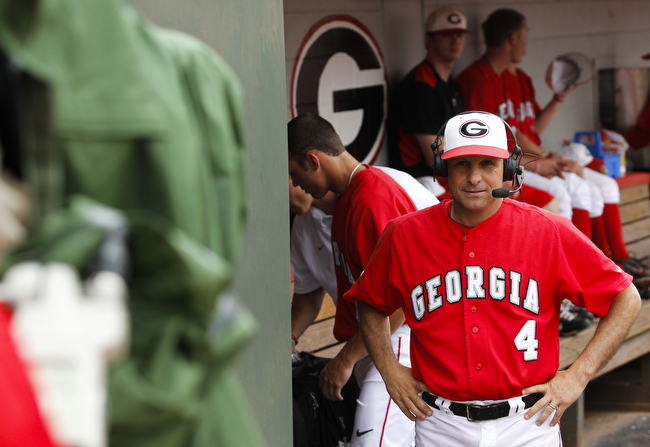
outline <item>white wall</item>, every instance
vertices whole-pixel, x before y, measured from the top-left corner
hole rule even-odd
[[[486,0],[444,0],[284,0],[285,44],[287,79],[289,84],[295,56],[303,36],[317,20],[331,14],[345,13],[354,16],[368,27],[380,45],[384,56],[390,85],[394,85],[406,72],[424,57],[423,30],[424,19],[434,9],[443,5],[455,7],[467,16],[469,28],[476,33],[469,37],[463,57],[458,61],[454,74],[459,72],[485,51],[479,24],[494,10],[503,7],[516,9],[526,16],[530,27],[528,51],[520,66],[533,78],[539,103],[543,107],[552,96],[544,81],[546,67],[555,56],[570,51],[580,51],[593,58],[597,69],[625,67],[650,67],[650,61],[642,61],[641,56],[650,52],[650,0],[523,0],[510,2]],[[563,139],[572,138],[574,130],[594,130],[598,127],[597,106],[597,84],[593,82],[579,88],[567,98],[552,123],[543,135],[543,147],[552,151]],[[376,164],[385,164],[384,149]]]

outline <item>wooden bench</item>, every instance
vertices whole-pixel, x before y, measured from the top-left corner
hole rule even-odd
[[[647,261],[650,256],[650,205],[649,194],[650,173],[640,172],[635,172],[629,174],[622,178],[617,179],[621,193],[620,209],[623,228],[624,237],[628,250],[638,258]]]
[[[300,338],[298,349],[302,351],[308,351],[325,358],[334,358],[344,345],[334,338],[333,331],[335,308],[334,304],[330,296],[326,293],[320,312],[315,321]]]
[[[605,368],[598,373],[593,383],[588,387],[588,391],[592,388],[596,389],[595,394],[611,408],[617,400],[628,407],[631,403],[650,410],[650,302],[644,301],[641,313],[632,327],[621,347]],[[650,257],[650,173],[630,173],[618,181],[621,192],[620,207],[624,238],[629,251],[636,257],[646,262]],[[310,351],[322,357],[334,357],[340,350],[342,346],[332,335],[335,310],[331,297],[326,296],[322,309],[316,320],[300,339],[299,350]],[[583,431],[585,396],[589,393],[583,393],[579,400],[566,411],[562,419],[562,433],[565,447],[584,447]],[[560,369],[567,369],[580,354],[595,332],[596,324],[592,324],[590,327],[572,337],[562,337],[560,341]],[[625,373],[619,388],[614,384],[605,382],[602,376],[636,360],[642,363],[636,368],[637,374]],[[621,392],[621,387],[626,388],[628,392]],[[603,402],[595,402],[596,405],[603,405]],[[593,400],[587,399],[591,406]]]

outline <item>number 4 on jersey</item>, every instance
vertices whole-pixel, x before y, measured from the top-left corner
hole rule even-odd
[[[533,361],[538,359],[538,353],[537,351],[539,343],[536,339],[536,320],[528,320],[524,325],[514,340],[517,350],[524,351],[524,361]]]

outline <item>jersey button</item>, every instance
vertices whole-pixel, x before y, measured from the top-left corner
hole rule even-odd
[[[473,254],[475,253],[471,252],[469,253],[469,257],[473,259],[475,255]]]
[[[481,363],[477,363],[476,366],[476,370],[480,371],[482,367],[482,364]]]
[[[478,327],[474,326],[476,327],[473,327],[472,331],[474,334],[478,333],[479,330]]]
[[[463,241],[466,241],[467,237],[467,235],[464,235],[463,237]]]
[[[473,313],[476,313],[477,311],[477,309],[474,305],[471,309],[472,314]]]

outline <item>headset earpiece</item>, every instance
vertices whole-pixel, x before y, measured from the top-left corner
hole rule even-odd
[[[514,180],[515,176],[521,173],[519,167],[519,161],[522,155],[522,151],[519,145],[518,145],[515,133],[511,127],[506,121],[502,119],[503,123],[510,132],[512,136],[514,144],[512,151],[510,155],[507,159],[504,159],[503,168],[503,181],[510,181]]]
[[[509,181],[513,180],[515,175],[517,164],[515,159],[512,155],[505,159],[504,158],[503,165],[503,181]]]

